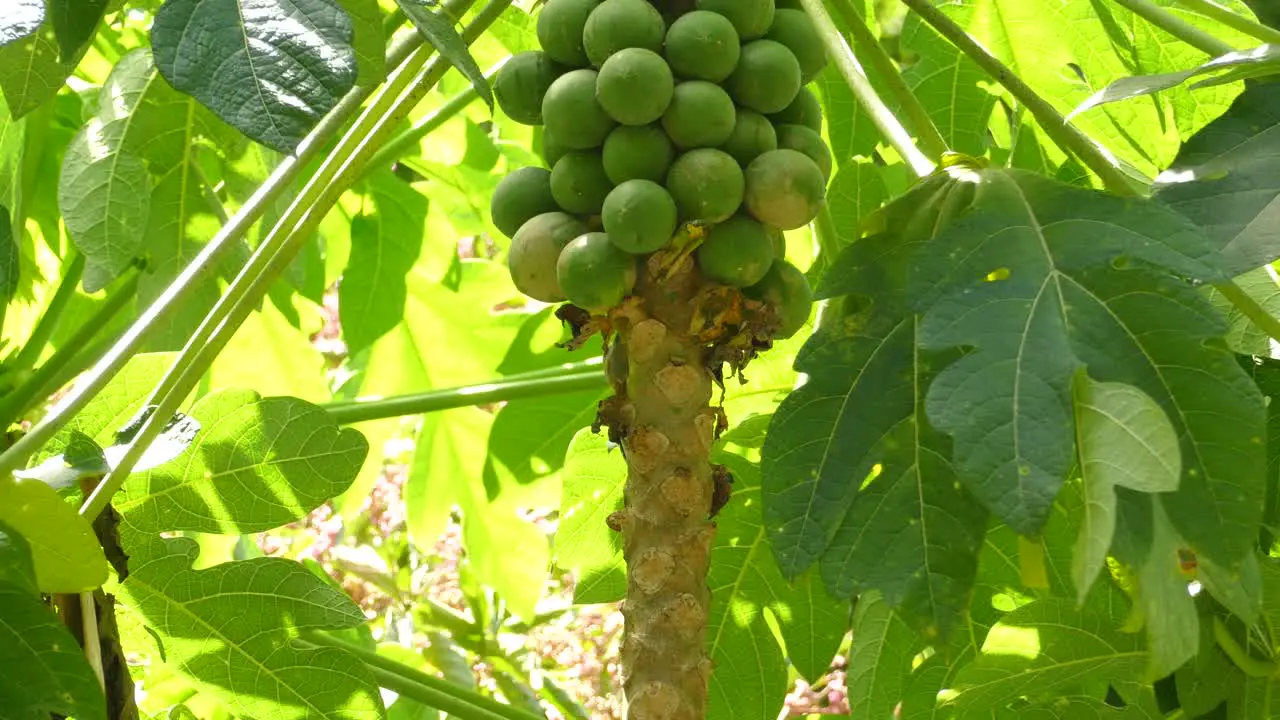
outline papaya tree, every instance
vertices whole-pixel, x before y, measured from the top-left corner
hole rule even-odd
[[[549,718],[714,719],[827,713],[872,718],[1268,718],[1280,713],[1280,493],[1277,489],[1280,298],[1280,13],[1261,0],[93,0],[14,0],[0,15],[0,414],[0,714],[21,718]],[[565,648],[565,632],[602,658],[590,673]]]

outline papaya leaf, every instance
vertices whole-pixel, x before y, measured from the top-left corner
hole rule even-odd
[[[169,0],[156,12],[150,36],[158,70],[175,89],[192,96],[246,136],[282,152],[290,152],[356,82],[357,62],[352,45],[353,23],[336,0],[285,0],[279,3],[262,0]],[[296,76],[297,82],[281,81]]]
[[[786,398],[775,413],[762,453],[765,500],[764,512],[775,555],[785,574],[794,575],[819,558],[823,580],[831,593],[843,598],[876,588],[909,624],[944,632],[967,602],[986,523],[986,511],[957,485],[948,439],[926,425],[918,404],[944,356],[916,351],[917,318],[910,311],[905,289],[910,258],[956,207],[962,206],[969,190],[944,175],[927,181],[868,221],[871,226],[894,229],[859,239],[836,258],[819,289],[819,296],[847,295],[842,302],[870,302],[870,308],[825,324],[810,338],[795,361],[808,380]]]
[[[395,0],[399,6],[412,21],[422,35],[437,51],[466,77],[489,107],[491,112],[494,108],[494,101],[490,85],[467,46],[454,27],[455,21],[447,15],[443,9],[438,12],[431,9],[439,4],[431,0]]]
[[[1022,698],[1034,700],[1064,694],[1092,683],[1140,679],[1149,660],[1138,637],[1118,631],[1121,618],[1087,609],[1078,609],[1071,599],[1045,598],[1034,601],[1006,614],[988,634],[978,657],[958,672],[954,689],[957,693],[949,703],[964,715],[991,710]]]
[[[68,423],[67,429],[57,435],[34,459],[39,461],[68,452],[75,434],[82,434],[99,447],[106,447],[116,443],[119,431],[129,425],[132,419],[137,417],[158,382],[169,368],[177,353],[145,353],[133,356],[93,399]]]
[[[904,18],[900,41],[903,49],[917,58],[903,72],[903,79],[924,105],[934,123],[952,150],[980,157],[986,152],[988,127],[997,97],[985,88],[989,78],[976,63],[937,33],[914,12]]]
[[[106,557],[88,520],[83,517],[53,489],[38,479],[0,478],[0,521],[22,535],[30,548],[36,583],[40,591],[46,593],[75,593],[89,591],[101,586],[109,576]]]
[[[1181,470],[1177,433],[1159,405],[1137,388],[1119,383],[1100,383],[1081,375],[1076,380],[1074,396],[1075,425],[1085,509],[1072,561],[1072,579],[1082,604],[1105,563],[1115,530],[1116,506],[1115,485],[1149,493],[1173,492],[1177,489]]]
[[[380,84],[386,75],[385,45],[386,41],[382,20],[382,11],[376,0],[339,0],[340,4],[351,19],[353,26],[353,34],[352,45],[356,55],[358,69],[356,85],[364,87]]]
[[[1238,354],[1275,358],[1280,356],[1280,346],[1214,287],[1206,289],[1208,296],[1220,313],[1226,317],[1229,327],[1226,338],[1231,349]],[[1280,316],[1280,275],[1271,264],[1266,264],[1235,278],[1236,285],[1253,299],[1268,313],[1274,316]]]
[[[1214,261],[1230,275],[1238,275],[1280,258],[1280,168],[1280,99],[1268,84],[1251,87],[1238,96],[1227,112],[1209,124],[1185,143],[1170,168],[1157,178],[1155,199],[1178,211],[1201,226],[1214,244],[1220,257]]]
[[[17,119],[24,117],[55,97],[77,65],[87,46],[72,60],[64,63],[60,58],[60,50],[48,16],[36,30],[19,38],[0,45],[0,90],[4,95],[12,118]],[[20,15],[23,28],[29,27],[32,18],[29,11]]]
[[[1215,642],[1211,622],[1201,623],[1197,653],[1190,663],[1178,670],[1174,676],[1180,706],[1192,717],[1204,717],[1227,700],[1229,685],[1240,681],[1242,673],[1222,652]]]
[[[585,427],[576,434],[568,447],[562,476],[564,485],[554,546],[556,566],[575,573],[576,578],[598,577],[624,574],[620,534],[608,528],[607,519],[610,514],[622,508],[627,466],[619,448],[610,449],[606,438]],[[597,597],[583,598],[584,588],[580,585],[575,587],[575,603],[616,601],[621,598],[625,585],[620,586],[618,594],[602,599]]]
[[[1068,115],[1068,119],[1100,105],[1150,94],[1175,87],[1194,77],[1232,69],[1248,68],[1258,75],[1280,73],[1280,45],[1263,45],[1252,49],[1235,51],[1222,55],[1191,69],[1174,72],[1121,78],[1112,82],[1079,105]],[[1193,90],[1212,81],[1211,79],[1190,86]]]
[[[560,471],[564,465],[567,451],[576,434],[595,420],[599,403],[609,391],[602,389],[546,397],[519,399],[507,403],[497,414],[488,440],[487,473],[496,465],[510,473],[518,483],[527,484]]]
[[[0,676],[0,697],[4,697],[6,716],[19,720],[45,720],[52,712],[82,720],[106,720],[107,714],[102,690],[79,644],[56,614],[40,600],[31,548],[24,537],[13,527],[0,521],[0,664],[5,670]]]
[[[1188,590],[1188,578],[1182,573],[1180,552],[1185,545],[1171,524],[1160,502],[1153,502],[1153,535],[1152,546],[1145,563],[1137,571],[1137,595],[1143,609],[1142,616],[1145,620],[1149,663],[1147,679],[1153,681],[1171,674],[1194,656],[1198,648],[1200,627],[1196,605]]]
[[[854,638],[847,681],[850,701],[850,713],[852,717],[885,718],[893,716],[895,707],[904,697],[911,678],[913,658],[920,649],[920,640],[909,625],[901,619],[876,591],[869,591],[860,597],[855,609],[852,632]]]
[[[65,63],[70,62],[79,55],[92,39],[109,5],[109,0],[48,0],[48,11],[61,52],[60,60]]]
[[[364,613],[341,591],[334,588],[296,562],[275,558],[262,558],[222,564],[203,570],[191,569],[199,548],[190,538],[167,539],[138,533],[126,516],[121,534],[131,560],[129,577],[120,586],[121,599],[140,614],[161,645],[165,662],[221,701],[224,707],[235,716],[292,719],[375,720],[385,716],[378,690],[368,670],[346,652],[333,648],[303,648],[293,642],[299,632],[310,630],[341,630],[365,624]]]
[[[381,170],[369,178],[361,212],[351,222],[351,251],[339,290],[339,314],[344,338],[351,353],[360,352],[403,320],[407,294],[406,275],[416,262],[422,247],[428,207],[428,198],[408,183],[394,176],[390,170]]]
[[[1183,474],[1178,491],[1167,496],[1166,506],[1177,529],[1196,550],[1232,567],[1252,549],[1263,492],[1263,406],[1258,392],[1220,340],[1227,328],[1186,278],[1223,279],[1210,264],[1214,253],[1194,224],[1152,202],[1117,198],[1064,185],[1019,171],[985,171],[972,210],[938,237],[936,250],[919,254],[912,284],[925,314],[919,335],[923,349],[973,348],[968,354],[942,371],[930,386],[926,403],[931,422],[955,438],[955,463],[961,479],[997,515],[1021,534],[1037,533],[1075,460],[1070,389],[1075,372],[1083,366],[1094,380],[1132,384],[1154,399],[1173,423],[1181,447]]]
[[[15,0],[7,9],[5,17],[0,22],[0,46],[8,45],[32,34],[42,25],[45,19],[45,7],[44,0]]]
[[[258,532],[297,520],[351,484],[369,448],[359,432],[339,428],[320,407],[291,397],[262,398],[250,390],[227,390],[204,397],[189,412],[204,428],[188,451],[175,462],[129,477],[114,506],[134,528],[142,532],[189,531],[229,534]]]
[[[198,136],[217,137],[224,132],[220,122],[190,100],[172,89],[158,74],[149,51],[140,48],[122,57],[101,89],[96,113],[74,137],[63,159],[58,196],[69,234],[88,260],[84,283],[86,291],[93,292],[109,283],[145,251],[152,255],[151,270],[139,286],[144,300],[154,297],[200,249],[201,242],[192,243],[193,235],[207,240],[220,224],[207,205],[199,172],[194,168],[193,142]],[[217,285],[205,281],[202,301],[183,305],[187,317],[208,308],[217,297]],[[160,175],[153,192],[152,172]],[[188,319],[186,332],[194,327]],[[181,344],[176,338],[169,345]]]

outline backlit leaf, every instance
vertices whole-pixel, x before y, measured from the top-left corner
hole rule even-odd
[[[53,98],[73,71],[80,58],[76,57],[65,63],[60,60],[60,50],[50,22],[46,19],[36,30],[16,40],[0,45],[0,89],[3,93],[13,118],[22,118]],[[32,17],[28,14],[23,16],[28,22]]]
[[[1085,510],[1072,563],[1072,578],[1081,603],[1105,564],[1115,528],[1116,502],[1114,487],[1120,486],[1148,493],[1172,492],[1177,490],[1181,468],[1177,434],[1159,405],[1137,388],[1119,383],[1101,383],[1080,375],[1076,380],[1074,398],[1077,449],[1085,499]]]
[[[332,648],[302,647],[292,642],[301,630],[342,630],[365,624],[364,614],[348,597],[295,562],[274,557],[226,563],[202,570],[191,569],[198,550],[195,542],[187,538],[168,539],[138,536],[133,528],[126,528],[125,548],[130,557],[130,574],[120,588],[122,600],[140,613],[162,644],[165,662],[193,680],[201,690],[215,695],[232,715],[290,720],[378,720],[385,714],[376,686],[367,668],[344,651]]]
[[[445,11],[433,11],[430,7],[433,3],[429,0],[396,0],[397,4],[413,22],[419,31],[436,50],[468,79],[492,111],[494,103],[491,87],[467,46],[454,27],[455,20],[449,17]]]
[[[422,247],[428,207],[427,198],[411,185],[396,177],[388,170],[383,170],[370,177],[362,212],[351,221],[351,252],[339,289],[339,310],[344,338],[351,353],[360,352],[398,324],[403,319],[406,296],[406,275],[416,262]]]
[[[189,412],[204,428],[188,451],[176,461],[144,473],[132,473],[114,507],[138,530],[146,532],[177,530],[230,534],[258,532],[297,520],[328,499],[342,492],[352,482],[369,448],[364,439],[356,430],[338,428],[321,408],[291,397],[262,398],[252,391],[226,390],[200,399]]]
[[[356,82],[356,58],[352,46],[352,21],[335,0],[168,0],[155,15],[151,38],[158,69],[173,87],[196,98],[222,119],[251,138],[282,152],[289,152]]]
[[[83,650],[59,617],[39,597],[31,549],[25,539],[12,527],[0,521],[0,666],[5,669],[0,675],[0,697],[4,698],[5,715],[16,720],[46,720],[52,712],[81,720],[106,720],[107,714],[101,687],[86,660]]]
[[[74,593],[93,590],[106,581],[108,574],[106,558],[88,520],[80,515],[74,506],[65,501],[49,486],[37,479],[6,478],[0,478],[0,521],[24,537],[30,548],[36,584],[42,593]]]
[[[385,48],[386,40],[382,22],[383,16],[377,0],[339,0],[340,4],[350,17],[353,25],[353,34],[352,45],[356,55],[358,70],[356,84],[360,86],[367,86],[379,84],[386,76]]]

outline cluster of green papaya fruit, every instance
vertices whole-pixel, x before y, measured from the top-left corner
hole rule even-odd
[[[803,274],[785,259],[784,231],[806,226],[820,212],[833,157],[821,136],[821,106],[806,86],[826,64],[823,45],[809,17],[791,0],[547,0],[536,21],[540,50],[515,54],[495,76],[494,93],[503,111],[516,122],[543,127],[543,155],[548,168],[525,167],[506,175],[494,193],[491,210],[495,227],[512,239],[508,261],[514,285],[527,296],[545,302],[567,301],[598,314],[618,305],[632,290],[645,257],[667,247],[683,230],[697,229],[697,265],[705,277],[773,306],[781,324],[774,337],[788,337],[800,329],[809,315],[813,295]]]

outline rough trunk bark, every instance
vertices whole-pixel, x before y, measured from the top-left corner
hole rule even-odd
[[[715,526],[710,517],[725,498],[717,494],[717,474],[709,460],[712,445],[723,428],[723,411],[710,405],[722,360],[738,367],[755,352],[755,337],[743,329],[744,306],[752,305],[736,291],[706,282],[688,257],[666,274],[661,268],[672,259],[668,252],[651,255],[632,296],[611,314],[608,325],[615,333],[606,364],[616,395],[602,403],[599,424],[610,426],[610,437],[621,444],[628,464],[624,509],[610,517],[610,526],[622,534],[628,577],[622,657],[623,679],[629,720],[694,720],[704,717],[711,664],[704,645],[711,597],[706,581]]]

